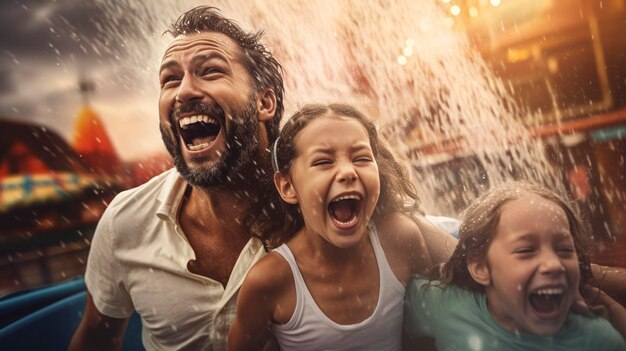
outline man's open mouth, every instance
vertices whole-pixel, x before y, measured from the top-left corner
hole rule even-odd
[[[529,294],[529,301],[532,308],[542,316],[553,316],[558,314],[561,304],[565,296],[565,288],[542,288],[536,290]]]
[[[341,228],[347,228],[355,225],[358,221],[358,215],[362,200],[361,196],[357,195],[345,195],[337,198],[330,202],[328,206],[328,212],[335,223]]]
[[[193,151],[199,151],[209,147],[214,141],[220,132],[221,126],[219,122],[215,118],[205,115],[196,115],[194,116],[179,118],[178,123],[181,136],[188,150]]]

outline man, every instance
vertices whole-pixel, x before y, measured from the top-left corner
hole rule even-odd
[[[164,143],[174,160],[176,170],[170,170],[139,187],[122,193],[112,201],[97,228],[92,244],[85,277],[88,293],[84,317],[70,345],[70,349],[119,349],[128,319],[135,309],[141,315],[143,326],[142,338],[146,349],[226,349],[225,342],[234,313],[238,288],[251,265],[265,253],[260,241],[253,239],[241,220],[242,210],[255,192],[255,184],[265,178],[271,179],[267,149],[269,140],[275,140],[283,110],[283,84],[280,65],[259,41],[261,35],[246,33],[233,22],[222,17],[215,8],[198,7],[182,15],[169,29],[174,39],[165,52],[159,74],[161,89],[159,103],[160,127]]]

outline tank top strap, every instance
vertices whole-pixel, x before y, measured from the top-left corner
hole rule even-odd
[[[302,314],[304,310],[305,297],[305,293],[307,290],[304,280],[298,267],[294,256],[292,252],[286,244],[283,244],[273,250],[275,252],[279,254],[287,261],[292,273],[294,281],[296,293],[296,304],[293,315],[286,324],[278,326],[280,328],[291,328],[299,323],[302,317]]]
[[[368,226],[368,232],[377,261],[379,266],[381,289],[391,286],[403,294],[404,294],[405,288],[403,284],[399,281],[389,264],[381,244],[375,224],[372,221]]]

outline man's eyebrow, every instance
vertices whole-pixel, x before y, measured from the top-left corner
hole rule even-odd
[[[202,54],[197,55],[192,58],[193,65],[211,60],[218,60],[224,62],[228,62],[226,58],[222,55],[213,51],[212,53]],[[175,60],[169,60],[162,63],[159,70],[159,73],[166,69],[181,65]]]
[[[179,63],[176,61],[172,60],[168,60],[168,61],[162,63],[159,69],[159,73],[160,73],[164,70],[170,68],[174,66],[179,66]]]
[[[209,52],[211,53],[207,53],[199,54],[197,55],[192,58],[192,62],[195,64],[205,62],[211,60],[219,60],[227,63],[227,59],[221,54],[216,52]]]

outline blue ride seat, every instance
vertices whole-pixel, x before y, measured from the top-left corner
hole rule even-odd
[[[85,285],[82,277],[77,278],[42,287],[35,289],[24,290],[7,295],[0,299],[0,329],[33,312],[61,299],[85,290]]]
[[[0,326],[0,350],[66,350],[70,340],[82,318],[86,300],[86,292],[83,279],[79,278],[34,290],[8,296],[0,300],[0,315],[2,319]],[[124,339],[123,350],[144,350],[141,339],[141,322],[138,314],[134,313],[129,322]]]
[[[458,240],[459,238],[459,227],[460,223],[458,219],[452,217],[440,216],[429,215],[425,215],[425,218],[440,229]]]

